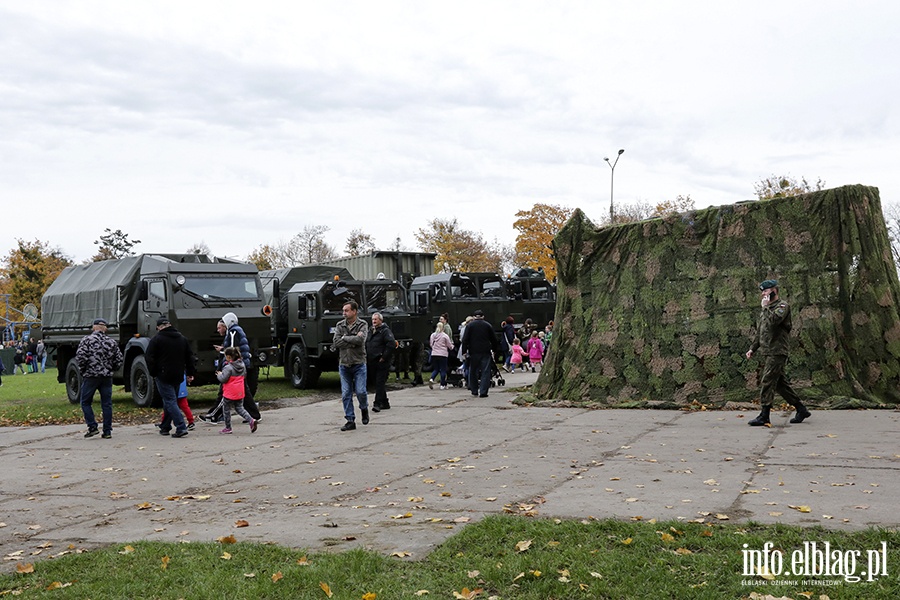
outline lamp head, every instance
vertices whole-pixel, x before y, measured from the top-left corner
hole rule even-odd
[[[619,155],[623,154],[625,150],[624,149],[620,149],[618,152],[618,156]]]

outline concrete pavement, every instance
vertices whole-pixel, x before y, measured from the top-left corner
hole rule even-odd
[[[219,435],[220,427],[198,422],[197,429],[183,440],[160,436],[153,425],[115,427],[112,440],[83,439],[84,426],[0,428],[0,458],[4,467],[0,497],[0,569],[11,572],[17,562],[32,562],[70,550],[145,539],[208,541],[224,536],[314,550],[361,546],[385,553],[404,552],[420,559],[467,523],[501,512],[576,519],[628,518],[780,523],[847,529],[899,525],[896,499],[900,494],[900,411],[817,411],[803,424],[789,425],[790,413],[774,413],[772,428],[750,428],[745,424],[755,413],[516,407],[512,387],[534,382],[535,374],[513,374],[487,398],[476,398],[463,389],[406,388],[390,392],[393,409],[372,415],[372,422],[352,432],[339,432],[343,419],[338,395],[320,402],[300,401],[266,412],[256,434],[237,424],[233,435]]]

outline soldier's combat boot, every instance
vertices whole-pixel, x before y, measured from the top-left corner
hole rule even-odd
[[[770,424],[770,414],[771,406],[763,406],[761,413],[757,417],[747,423],[752,426],[764,426]]]
[[[805,419],[810,417],[811,413],[803,404],[798,402],[795,406],[796,410],[796,414],[791,420],[790,418],[790,423],[795,424],[802,423]]]

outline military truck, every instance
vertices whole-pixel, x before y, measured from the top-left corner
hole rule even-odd
[[[158,394],[148,370],[145,354],[150,339],[156,332],[156,322],[159,317],[167,317],[175,327],[187,337],[197,358],[195,384],[214,383],[218,354],[212,345],[221,344],[221,337],[216,330],[217,321],[227,312],[235,313],[248,338],[256,365],[273,364],[277,358],[271,339],[270,307],[264,302],[258,270],[254,265],[228,259],[194,254],[145,254],[65,268],[42,297],[42,335],[48,350],[55,358],[58,370],[57,381],[65,383],[69,402],[78,403],[82,376],[73,358],[80,340],[91,332],[93,319],[104,318],[109,322],[108,335],[117,341],[124,356],[124,364],[114,376],[114,383],[124,385],[138,406],[150,406],[158,403]]]
[[[420,339],[427,339],[441,314],[448,313],[450,323],[454,330],[454,343],[458,342],[458,326],[477,309],[483,310],[486,318],[499,334],[503,321],[511,315],[517,327],[522,325],[526,318],[531,318],[536,325],[542,328],[554,318],[556,288],[537,271],[519,270],[515,276],[504,278],[496,273],[467,273],[455,272],[417,277],[413,281],[409,290],[413,312],[426,318],[416,322],[415,336]]]
[[[335,325],[343,318],[342,309],[347,300],[355,300],[359,305],[359,317],[370,322],[372,314],[379,311],[403,349],[411,342],[411,316],[407,308],[406,290],[397,281],[386,279],[356,280],[343,268],[318,265],[307,265],[293,268],[261,272],[261,276],[272,304],[279,307],[272,316],[274,340],[278,348],[279,363],[285,366],[285,375],[296,389],[315,388],[322,372],[337,371],[339,354],[331,348]],[[316,279],[302,282],[307,277]]]

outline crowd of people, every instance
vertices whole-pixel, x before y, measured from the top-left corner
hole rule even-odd
[[[9,341],[5,344],[7,348],[15,348],[12,376],[20,373],[26,375],[30,373],[44,373],[46,369],[46,365],[47,355],[43,340],[29,339],[27,340],[21,338]]]

